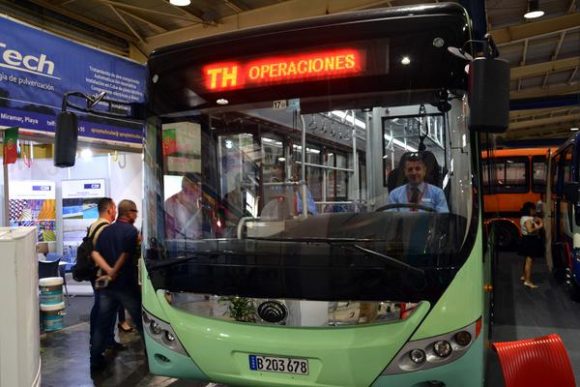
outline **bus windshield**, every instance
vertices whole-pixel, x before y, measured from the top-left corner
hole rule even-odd
[[[253,41],[212,48],[209,40],[202,44],[204,50],[190,50],[187,65],[179,48],[167,51],[176,61],[168,64],[153,56],[149,66],[152,76],[151,115],[148,119],[145,154],[145,184],[147,208],[144,231],[147,269],[154,289],[210,295],[331,301],[344,300],[389,300],[409,302],[437,301],[469,255],[474,242],[477,212],[473,183],[472,136],[466,126],[465,65],[445,48],[463,39],[465,18],[461,17],[410,32],[416,42],[409,48],[397,34],[389,35],[389,27],[368,24],[355,27],[317,26],[317,44],[306,43],[302,52],[287,49],[312,31],[297,28],[291,38],[268,44],[277,34],[263,35],[261,45]],[[403,21],[394,20],[393,32],[406,28]],[[264,46],[280,48],[275,52],[260,53]],[[349,40],[339,44],[333,35],[348,36]]]
[[[296,100],[284,109],[277,108],[276,101],[268,101],[269,108],[215,111],[172,122],[161,120],[161,150],[156,164],[163,167],[163,179],[154,182],[163,194],[151,210],[158,222],[149,232],[163,248],[161,255],[175,265],[151,266],[154,283],[171,290],[254,295],[315,299],[428,299],[440,293],[467,256],[461,252],[466,240],[473,204],[468,135],[461,123],[448,124],[448,116],[427,105],[383,106],[302,113]],[[403,191],[406,200],[410,159],[421,153],[425,170],[422,198],[417,206],[407,200],[395,201],[394,194]],[[379,181],[383,194],[372,197],[368,187],[377,174],[370,175],[366,164],[371,140],[369,132],[377,132],[384,152],[372,156],[382,162]],[[289,285],[312,276],[299,287]],[[434,202],[441,198],[445,202],[436,207]],[[301,145],[303,132],[306,146]]]

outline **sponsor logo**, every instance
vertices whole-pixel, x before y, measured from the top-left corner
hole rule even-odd
[[[55,67],[55,63],[49,60],[46,54],[42,53],[39,55],[35,55],[23,53],[15,49],[9,48],[6,43],[0,41],[0,67],[2,67],[29,73],[56,79],[61,79],[58,77],[54,76]]]
[[[262,302],[258,307],[257,310],[259,317],[266,322],[279,324],[285,322],[288,315],[288,311],[286,307],[282,302],[271,300]]]

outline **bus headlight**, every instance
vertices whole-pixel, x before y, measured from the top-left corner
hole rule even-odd
[[[170,324],[164,321],[159,319],[143,309],[143,324],[145,332],[148,333],[150,338],[162,346],[171,350],[182,354],[188,356],[187,352],[178,339]]]
[[[162,330],[158,323],[155,321],[151,321],[149,325],[150,330],[152,334],[157,335],[161,334],[162,332]]]
[[[480,318],[468,326],[455,331],[438,336],[407,342],[399,352],[385,369],[382,374],[384,375],[418,371],[436,367],[447,364],[460,358],[467,352],[481,331],[481,327],[482,319]]]
[[[466,331],[459,331],[454,337],[456,343],[463,347],[469,345],[471,341],[471,337],[472,337],[470,333]]]
[[[448,341],[444,340],[436,341],[433,345],[433,350],[436,355],[442,358],[447,358],[452,353],[452,349],[451,345]]]
[[[415,349],[409,352],[409,357],[413,363],[417,364],[421,364],[425,362],[426,358],[426,355],[424,351],[420,349]]]

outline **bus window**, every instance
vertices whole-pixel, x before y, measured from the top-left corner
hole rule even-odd
[[[507,159],[505,165],[505,172],[504,185],[510,187],[515,190],[521,189],[527,185],[527,176],[526,172],[527,164],[527,160]]]
[[[532,192],[545,193],[546,189],[547,165],[545,156],[532,156]]]
[[[484,210],[486,222],[495,227],[496,237],[500,247],[511,247],[518,240],[520,232],[520,209],[523,203],[529,201],[534,203],[547,200],[543,196],[546,185],[546,155],[549,148],[515,148],[487,151],[482,151],[483,163],[483,172],[482,177],[484,197]],[[492,177],[490,181],[490,172]]]

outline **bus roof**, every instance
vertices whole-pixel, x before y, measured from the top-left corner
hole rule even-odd
[[[148,63],[150,78],[148,84],[151,110],[158,115],[219,106],[217,102],[227,100],[230,106],[286,99],[301,98],[301,103],[312,102],[327,95],[342,96],[350,102],[356,99],[357,107],[364,108],[380,104],[389,105],[438,102],[434,96],[432,101],[424,97],[439,89],[466,90],[465,60],[448,53],[448,47],[465,48],[471,33],[470,24],[466,11],[458,4],[446,3],[421,6],[385,8],[349,13],[337,14],[241,30],[202,38],[156,50],[152,53]],[[334,60],[339,64],[328,71],[316,71],[315,63],[328,63]],[[341,100],[334,98],[332,106],[320,107],[322,111],[337,107]],[[296,69],[307,62],[309,67],[297,75]],[[220,76],[212,79],[222,83],[217,87],[207,78]],[[410,64],[402,61],[402,57],[411,58]],[[338,65],[342,65],[344,72],[337,71]],[[356,64],[344,70],[351,64],[354,57]],[[388,94],[388,102],[381,100]],[[234,79],[225,75],[236,74]]]
[[[440,3],[434,4],[381,8],[351,12],[347,12],[308,18],[247,28],[234,31],[221,33],[197,39],[187,41],[155,49],[149,56],[149,61],[154,61],[159,57],[176,54],[214,44],[228,44],[234,41],[273,34],[286,33],[303,29],[320,28],[327,26],[357,22],[368,20],[412,18],[424,16],[453,16],[463,20],[465,24],[469,24],[466,10],[457,3]]]

